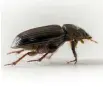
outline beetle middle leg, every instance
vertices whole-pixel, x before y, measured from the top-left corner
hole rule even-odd
[[[75,41],[71,41],[71,48],[75,58],[74,60],[68,62],[66,63],[75,62],[76,65],[77,61],[77,54],[75,50],[75,48],[78,42],[77,40],[73,40]]]
[[[17,60],[9,64],[4,65],[4,66],[11,65],[16,65],[19,61],[20,63],[20,59],[21,60],[27,55],[31,56],[31,55],[35,54],[33,55],[38,54],[34,51],[30,51],[32,52],[29,52],[25,54]]]
[[[54,52],[50,54],[51,55],[46,58],[49,59],[53,56]]]
[[[30,60],[26,62],[28,62],[39,61],[39,62],[43,60],[47,55],[49,52],[46,53],[40,58],[36,60]]]

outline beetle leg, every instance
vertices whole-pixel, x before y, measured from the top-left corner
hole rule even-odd
[[[75,50],[75,48],[78,42],[77,40],[73,40],[75,41],[71,41],[71,48],[75,58],[76,59],[68,62],[66,63],[75,62],[74,64],[78,63],[77,62],[77,54]]]
[[[34,50],[33,52],[28,52],[28,53],[25,54],[17,60],[9,64],[4,65],[4,66],[11,65],[15,65],[22,59],[27,55],[31,56],[32,54],[33,56],[33,53],[35,54]]]
[[[52,53],[51,54],[51,55],[46,58],[49,59],[53,56],[54,52]]]
[[[30,60],[26,62],[28,62],[39,61],[39,62],[43,60],[41,59],[44,59],[47,55],[47,54],[50,52],[46,53],[40,58],[36,60]]]
[[[9,64],[7,64],[4,66],[11,65],[15,65],[22,59],[27,55],[28,55],[29,52],[25,54],[17,60]]]
[[[13,51],[6,54],[9,55],[7,54],[17,53],[18,54],[22,52],[23,51],[25,50],[20,50],[18,51]]]

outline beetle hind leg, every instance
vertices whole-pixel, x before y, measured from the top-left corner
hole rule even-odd
[[[22,59],[27,55],[29,54],[27,53],[25,54],[17,60],[9,64],[4,65],[4,66],[11,65],[15,65]]]
[[[27,55],[31,56],[31,55],[35,54],[33,55],[37,54],[33,51],[29,52],[25,54],[17,60],[9,64],[5,64],[4,66],[11,65],[16,65],[19,61],[20,63],[20,59],[21,60]]]
[[[13,51],[6,54],[9,55],[7,54],[17,53],[18,54],[24,51],[25,50],[20,50],[18,51]]]

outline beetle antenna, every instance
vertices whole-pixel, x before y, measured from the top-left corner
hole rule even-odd
[[[90,39],[92,42],[97,43],[99,43],[97,41]]]

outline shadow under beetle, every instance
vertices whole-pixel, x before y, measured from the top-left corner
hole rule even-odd
[[[26,50],[30,50],[30,52],[28,52],[21,57],[17,60],[9,64],[5,64],[8,65],[15,65],[22,59],[27,55],[31,56],[39,54],[43,54],[44,55],[40,58],[36,60],[31,60],[27,62],[39,61],[39,63],[43,59],[50,53],[52,54],[48,57],[50,58],[60,46],[61,46],[67,41],[69,41],[71,45],[71,48],[75,58],[74,60],[68,62],[68,63],[73,62],[76,64],[77,62],[77,54],[75,50],[76,46],[79,40],[82,43],[84,43],[84,39],[90,40],[96,43],[97,43],[96,41],[92,40],[92,38],[86,31],[79,27],[73,24],[64,24],[62,27],[58,25],[51,25],[39,27],[31,29],[28,30],[23,32],[18,35],[17,35],[12,44],[11,48],[15,48],[14,49],[18,48],[22,48],[22,50],[16,51],[14,51],[7,54],[15,53],[19,53],[18,54]]]

